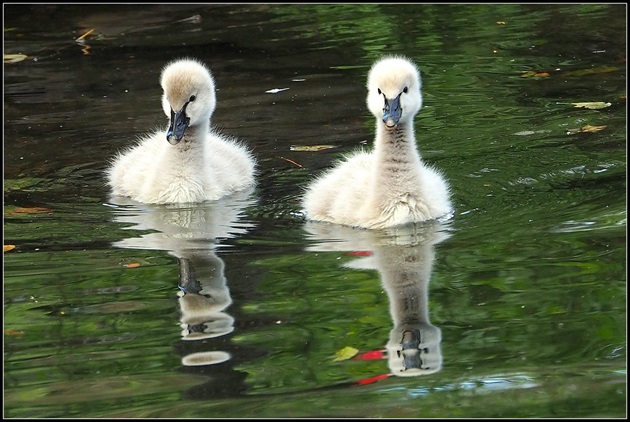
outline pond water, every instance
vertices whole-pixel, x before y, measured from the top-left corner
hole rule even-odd
[[[422,4],[26,5],[4,5],[4,416],[8,418],[288,418],[292,417],[457,418],[626,417],[626,4],[540,5]],[[367,70],[384,54],[404,54],[420,65],[425,105],[416,118],[417,145],[425,160],[442,169],[453,188],[454,215],[447,221],[380,232],[305,222],[299,206],[303,187],[344,153],[373,144],[374,122],[365,105]],[[166,62],[179,57],[197,57],[213,69],[219,102],[212,123],[224,133],[241,138],[253,151],[260,164],[256,188],[212,203],[161,207],[111,201],[102,172],[116,153],[147,131],[167,125],[160,102],[159,74]],[[398,356],[395,345],[408,333],[419,335],[424,345],[419,356]],[[400,369],[421,364],[413,374]]]

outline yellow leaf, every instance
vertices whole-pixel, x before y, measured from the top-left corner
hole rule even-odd
[[[336,357],[332,360],[335,361],[339,361],[346,360],[350,359],[358,353],[359,351],[358,349],[351,347],[347,346],[342,349],[336,352]]]
[[[15,249],[16,246],[14,245],[4,245],[4,252],[7,252],[11,250]]]
[[[333,148],[337,148],[336,147],[335,145],[308,145],[304,146],[291,146],[290,149],[292,151],[301,151],[314,152]]]
[[[10,329],[6,329],[4,333],[8,335],[24,335],[24,332],[22,331]]]
[[[570,103],[575,106],[573,107],[592,109],[600,109],[605,108],[611,106],[611,103],[607,102],[579,102],[577,103]]]
[[[20,62],[26,59],[29,56],[22,54],[4,54],[4,63],[7,64]]]
[[[82,40],[89,35],[95,30],[92,28],[76,39],[76,41]]]

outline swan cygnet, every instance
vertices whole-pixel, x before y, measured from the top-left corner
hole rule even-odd
[[[373,152],[359,151],[347,156],[345,160],[316,179],[306,189],[302,204],[306,219],[371,229],[379,229],[446,217],[452,212],[449,185],[439,170],[423,162],[417,149],[414,128],[414,118],[422,106],[421,81],[418,69],[409,59],[398,56],[387,56],[375,62],[369,72],[367,84],[367,107],[376,118],[376,131]]]
[[[136,201],[149,204],[194,203],[215,200],[253,185],[256,163],[250,151],[236,139],[222,135],[211,128],[210,118],[216,107],[216,96],[214,79],[207,67],[195,59],[182,59],[171,62],[164,67],[161,74],[162,100],[163,109],[170,122],[167,130],[158,130],[142,137],[136,145],[118,154],[107,171],[108,182],[113,195],[129,197]]]

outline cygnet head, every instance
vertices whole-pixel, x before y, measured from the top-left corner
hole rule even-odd
[[[403,57],[392,56],[381,59],[374,64],[369,72],[367,84],[368,93],[367,98],[367,105],[372,114],[382,121],[388,129],[393,129],[400,123],[412,122],[414,117],[422,106],[421,83],[419,71],[415,64]]]
[[[167,141],[173,145],[177,144],[183,137],[186,130],[200,124],[209,124],[209,119],[216,106],[216,97],[214,80],[209,70],[201,63],[193,59],[182,59],[167,64],[162,71],[161,80],[161,85],[163,89],[162,103],[164,112],[171,121],[167,133]]]

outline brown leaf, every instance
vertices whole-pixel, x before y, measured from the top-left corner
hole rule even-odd
[[[521,77],[548,77],[551,75],[549,74],[550,73],[544,72],[529,71],[522,74]]]
[[[607,126],[599,126],[585,125],[585,126],[581,128],[569,129],[567,132],[568,135],[573,135],[579,133],[592,133],[600,131],[606,129]]]
[[[4,245],[4,252],[7,252],[11,250],[15,249],[16,246],[14,245]]]
[[[53,212],[52,210],[47,208],[41,207],[20,207],[4,214],[7,215],[11,215],[30,214],[49,213]]]
[[[302,168],[304,167],[300,164],[290,159],[281,156],[278,158],[280,158],[300,168]]]
[[[125,267],[130,268],[135,268],[140,266],[141,264],[137,262],[133,262],[135,263],[124,264]]]

